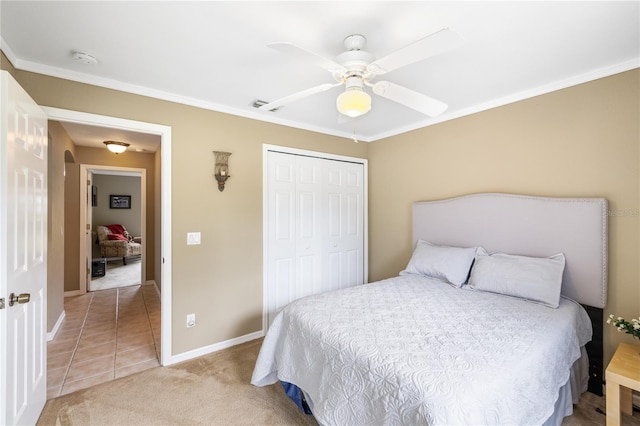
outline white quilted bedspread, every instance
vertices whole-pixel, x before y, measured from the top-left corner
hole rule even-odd
[[[314,415],[321,424],[332,425],[424,424],[435,425],[482,425],[486,424],[539,425],[552,413],[559,388],[568,380],[571,365],[580,355],[580,349],[591,337],[591,324],[586,313],[577,303],[564,298],[557,309],[510,297],[452,287],[439,281],[417,276],[403,276],[375,283],[308,297],[291,303],[275,319],[263,343],[252,378],[253,385],[264,386],[281,380],[297,384],[312,401]]]

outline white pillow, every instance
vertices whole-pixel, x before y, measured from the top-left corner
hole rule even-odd
[[[416,247],[410,260],[405,270],[401,271],[399,275],[420,275],[440,279],[459,287],[466,281],[477,250],[477,247],[467,248],[435,245],[423,240],[418,240]]]
[[[478,252],[469,279],[469,286],[478,290],[497,293],[526,299],[544,304],[553,308],[557,308],[559,304],[565,260],[565,256],[561,253],[545,258],[540,258],[499,253],[488,254],[482,247]]]

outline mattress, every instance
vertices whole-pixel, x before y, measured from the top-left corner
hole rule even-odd
[[[419,424],[441,425],[462,424],[542,424],[552,414],[559,390],[569,379],[571,366],[581,355],[580,348],[590,340],[592,331],[588,315],[578,303],[563,297],[557,309],[508,296],[454,287],[437,280],[420,276],[402,276],[374,283],[307,297],[291,303],[276,316],[263,343],[252,377],[252,384],[262,386],[275,383],[279,380],[295,384],[303,390],[317,420],[326,425]]]

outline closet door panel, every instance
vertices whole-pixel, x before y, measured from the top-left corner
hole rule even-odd
[[[341,284],[343,280],[342,277],[342,254],[339,252],[329,252],[327,258],[328,267],[327,286],[327,290],[336,290],[342,288]]]
[[[338,193],[329,193],[327,197],[328,203],[328,226],[327,233],[328,238],[335,239],[339,239],[342,233],[341,229],[342,221],[342,213],[341,209],[342,199],[341,195]]]
[[[295,192],[296,176],[295,162],[292,162],[290,156],[276,153],[272,153],[268,170],[268,180],[269,184],[267,216],[268,238],[267,246],[268,266],[266,271],[268,283],[265,296],[267,300],[266,306],[268,323],[270,324],[277,313],[289,303],[296,298],[296,225],[296,196]]]
[[[297,269],[297,279],[295,297],[291,301],[299,298],[318,293],[322,291],[321,285],[322,283],[320,274],[321,258],[317,255],[311,255],[309,256],[301,256],[298,258]]]
[[[299,238],[304,245],[307,242],[312,242],[319,237],[318,220],[316,211],[318,204],[317,195],[315,192],[306,191],[296,193],[298,199],[299,211],[298,219],[299,221]]]
[[[277,252],[268,254],[267,274],[268,278],[266,296],[275,300],[266,302],[269,325],[279,310],[292,301],[313,294],[347,287],[364,283],[364,180],[364,165],[306,156],[269,152],[268,184],[269,216],[268,226],[276,228],[268,231],[270,240],[266,247]],[[278,291],[270,288],[278,286]]]
[[[281,258],[274,261],[274,274],[275,272],[273,295],[273,311],[277,313],[289,303],[296,298],[295,273],[295,265],[293,259],[289,258]]]
[[[364,283],[364,270],[363,201],[363,176],[364,166],[360,164],[327,161],[328,165],[328,185],[330,212],[329,210],[330,223],[325,250],[334,258],[329,267],[331,279],[330,288],[343,288]],[[336,256],[340,258],[339,262],[335,260]]]
[[[298,178],[296,182],[296,198],[298,205],[296,221],[298,229],[296,245],[296,251],[298,259],[297,272],[298,279],[297,283],[299,298],[320,292],[322,288],[323,281],[321,268],[322,264],[322,230],[324,226],[323,209],[322,178],[323,170],[316,158],[298,156],[294,156]]]

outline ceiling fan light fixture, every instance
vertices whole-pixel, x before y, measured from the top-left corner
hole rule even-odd
[[[371,108],[371,96],[361,89],[363,88],[353,87],[346,90],[338,96],[336,102],[337,108],[340,113],[353,118],[366,114]]]
[[[118,154],[122,153],[127,150],[130,144],[129,143],[114,141],[104,141],[104,143],[109,151],[114,152],[112,153]]]

